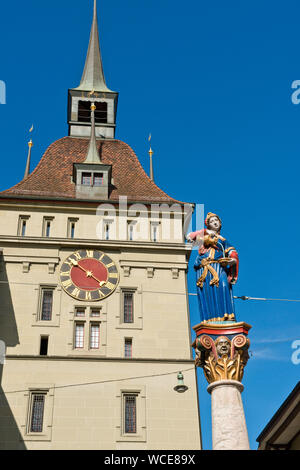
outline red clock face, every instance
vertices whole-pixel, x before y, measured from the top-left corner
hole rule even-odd
[[[79,300],[86,301],[98,301],[110,295],[115,289],[118,283],[119,275],[115,264],[110,257],[103,253],[93,250],[81,250],[74,253],[65,260],[61,268],[60,276],[62,286],[69,295]]]
[[[105,265],[100,262],[96,259],[85,258],[78,261],[74,261],[74,265],[71,269],[70,274],[73,284],[77,287],[81,289],[88,290],[93,290],[98,289],[106,283],[108,279],[108,271]]]

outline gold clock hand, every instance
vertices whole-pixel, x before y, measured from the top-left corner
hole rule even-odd
[[[100,287],[101,287],[106,284],[106,281],[101,281],[97,278],[95,277],[91,271],[87,270],[80,265],[77,261],[73,260],[72,259],[72,264],[77,267],[78,267],[83,271],[86,273],[87,277],[91,277],[99,283]]]
[[[91,277],[97,281],[98,282],[99,282],[100,287],[104,286],[106,283],[106,281],[101,281],[98,279],[92,274],[91,273]]]

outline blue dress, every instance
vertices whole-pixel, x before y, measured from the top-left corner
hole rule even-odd
[[[231,319],[234,319],[235,311],[231,283],[228,281],[229,265],[225,266],[218,263],[221,258],[230,257],[230,255],[235,249],[223,237],[219,238],[217,244],[210,248],[203,254],[199,253],[196,259],[194,266],[197,277],[197,290],[200,313],[201,321],[214,319],[216,321],[223,320],[224,315],[231,315]]]

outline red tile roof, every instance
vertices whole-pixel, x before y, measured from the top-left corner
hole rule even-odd
[[[6,196],[25,197],[62,198],[75,199],[75,185],[72,179],[74,163],[82,163],[85,159],[87,154],[89,139],[70,137],[65,137],[56,141],[49,146],[35,170],[25,179],[10,189],[0,193],[1,197]],[[148,177],[131,147],[119,140],[98,140],[97,144],[99,153],[102,163],[112,165],[112,176],[114,183],[112,191],[109,196],[109,200],[118,200],[118,196],[127,196],[128,200],[150,202],[178,202],[165,193]]]

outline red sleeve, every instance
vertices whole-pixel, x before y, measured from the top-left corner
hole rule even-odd
[[[205,229],[202,229],[202,230],[189,233],[187,236],[188,239],[195,240],[197,236],[204,236],[205,232]]]

